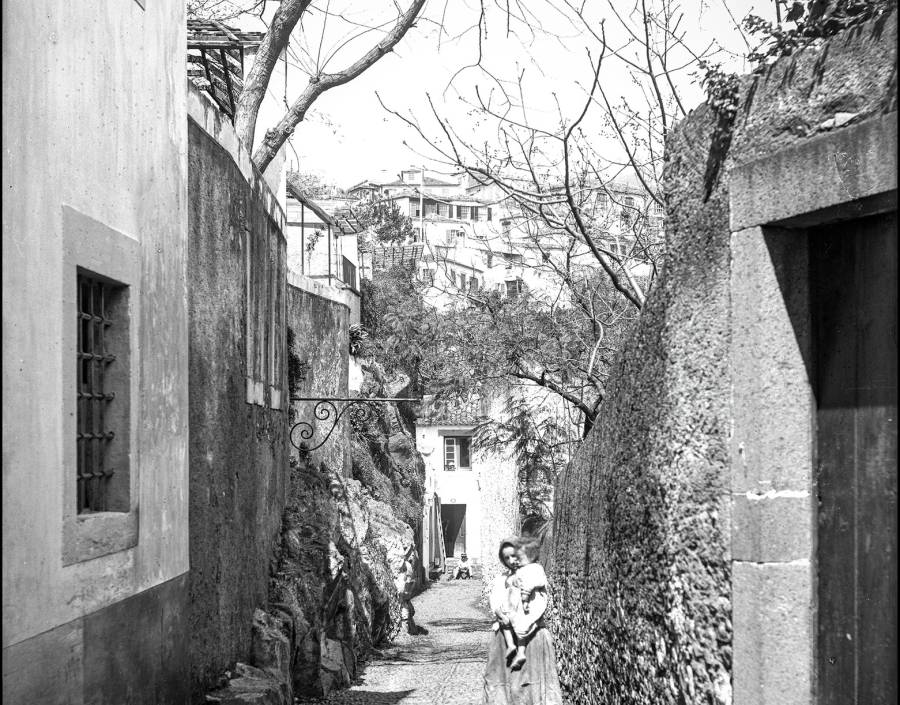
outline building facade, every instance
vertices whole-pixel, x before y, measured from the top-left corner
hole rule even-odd
[[[350,324],[360,323],[360,284],[359,225],[350,210],[350,201],[346,199],[313,199],[308,197],[288,179],[287,190],[287,215],[286,230],[288,266],[293,276],[309,281],[309,286],[314,288],[327,298],[347,304],[351,311]]]
[[[188,316],[186,294],[187,154],[184,3],[177,0],[117,2],[98,13],[85,13],[83,7],[41,0],[3,5],[3,103],[10,108],[3,122],[3,335],[6,346],[3,363],[3,695],[9,703],[187,703],[186,619],[188,556]],[[35,41],[41,41],[40,61],[35,60]]]

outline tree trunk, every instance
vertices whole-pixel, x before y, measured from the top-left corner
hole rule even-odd
[[[310,5],[312,0],[282,0],[258,49],[253,65],[245,80],[243,89],[239,97],[235,114],[235,129],[240,142],[248,151],[252,150],[259,107],[263,100],[274,68],[278,59],[287,46],[290,35],[304,13]]]
[[[263,141],[253,153],[252,160],[260,171],[264,171],[275,155],[296,127],[304,118],[309,108],[321,94],[330,89],[353,80],[374,64],[394,47],[412,26],[423,8],[426,0],[414,0],[406,12],[400,16],[397,22],[385,38],[344,71],[332,74],[321,73],[310,78],[310,82],[276,127],[268,130]],[[255,114],[259,107],[258,101],[253,112],[255,126]],[[271,75],[271,67],[267,74]]]

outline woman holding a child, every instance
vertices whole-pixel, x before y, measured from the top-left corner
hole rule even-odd
[[[509,538],[500,543],[499,557],[506,571],[493,580],[489,597],[490,608],[496,618],[489,647],[485,676],[484,705],[563,705],[552,638],[545,626],[543,618],[548,602],[546,573],[538,562],[538,543],[519,538]]]

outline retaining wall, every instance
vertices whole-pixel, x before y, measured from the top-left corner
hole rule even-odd
[[[251,167],[246,153],[238,147],[231,126],[193,88],[189,96],[189,247],[188,280],[190,328],[190,617],[192,690],[197,697],[238,660],[248,659],[253,611],[266,605],[269,577],[269,564],[280,527],[288,490],[287,415],[285,402],[287,378],[283,351],[285,295],[285,243],[282,234],[284,215],[264,181]]]
[[[556,594],[552,622],[558,645],[561,676],[572,703],[812,703],[814,691],[814,576],[810,532],[816,524],[811,489],[809,410],[811,394],[798,344],[803,326],[789,320],[785,301],[806,277],[803,251],[766,252],[761,229],[737,230],[845,202],[856,205],[833,214],[854,218],[861,200],[892,187],[896,209],[896,179],[880,173],[896,164],[886,122],[896,126],[896,109],[896,19],[892,16],[847,32],[778,62],[761,75],[742,78],[737,118],[731,125],[703,105],[675,128],[668,141],[665,175],[667,259],[635,329],[619,353],[600,419],[557,485],[551,580]],[[813,149],[825,135],[829,138],[821,159],[806,162],[805,171],[791,171],[791,148]],[[783,164],[783,178],[754,179],[753,164],[764,158]],[[790,504],[765,489],[788,490]],[[875,122],[880,141],[864,137]],[[758,346],[756,356],[744,345],[752,338]],[[855,128],[854,137],[842,141],[841,131]]]

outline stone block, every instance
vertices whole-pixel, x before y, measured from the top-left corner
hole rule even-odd
[[[735,560],[753,562],[787,562],[812,558],[814,510],[809,493],[777,493],[773,491],[765,494],[744,493],[732,495],[732,555]]]
[[[256,609],[251,629],[251,660],[254,666],[271,674],[282,682],[287,701],[291,702],[293,695],[291,685],[291,642],[282,630],[281,620]]]
[[[807,269],[806,239],[791,231],[778,231],[751,228],[731,235],[732,262],[731,291],[732,304],[731,341],[732,396],[734,423],[731,444],[733,492],[808,491],[811,484],[814,402],[808,369],[810,327],[806,289]]]
[[[810,563],[806,560],[787,563],[753,563],[734,561],[733,566],[733,671],[734,705],[813,705],[814,658],[813,581]]]
[[[897,188],[897,124],[896,112],[814,137],[800,144],[791,146],[765,158],[737,166],[730,173],[730,202],[732,231],[782,221],[834,207],[841,207],[844,218],[856,218],[870,213],[847,206],[857,202],[860,209],[865,208],[865,199]]]
[[[284,692],[283,685],[277,677],[260,669],[242,663],[238,663],[235,670],[236,677],[230,679],[226,686],[206,695],[206,702],[218,705],[293,705]]]

